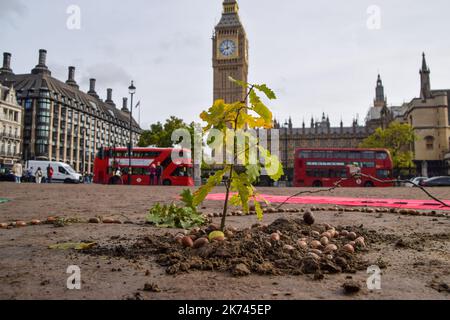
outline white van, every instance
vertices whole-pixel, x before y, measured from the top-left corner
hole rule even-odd
[[[41,168],[44,178],[47,179],[47,167],[50,165],[53,169],[53,173],[52,182],[75,183],[82,183],[82,178],[81,174],[77,173],[71,166],[65,163],[61,162],[41,161],[30,160],[27,161],[26,170],[32,169],[30,170],[34,177],[38,168]]]

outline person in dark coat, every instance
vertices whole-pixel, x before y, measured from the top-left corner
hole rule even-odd
[[[155,179],[157,170],[155,164],[153,164],[150,166],[149,173],[150,181],[150,185],[155,185]]]
[[[158,162],[156,168],[156,175],[157,185],[162,185],[162,179],[163,171],[163,167],[162,167],[160,162]]]

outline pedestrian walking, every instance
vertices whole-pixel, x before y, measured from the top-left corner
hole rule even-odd
[[[162,185],[162,179],[163,171],[163,167],[162,167],[160,162],[158,162],[156,168],[156,173],[157,185]]]
[[[43,173],[40,167],[38,167],[37,171],[35,173],[36,182],[37,184],[41,184],[43,176]]]
[[[33,182],[33,167],[29,168],[26,171],[26,176],[25,174],[26,180],[26,182]]]
[[[54,171],[53,170],[53,169],[50,164],[49,164],[46,170],[47,170],[47,183],[52,183],[52,179]]]
[[[116,180],[116,184],[123,184],[122,173],[120,169],[121,168],[118,168],[115,173]]]
[[[21,179],[23,174],[23,169],[22,165],[18,160],[13,166],[12,171],[15,178],[15,182],[20,184],[21,183]]]
[[[157,170],[155,164],[153,164],[150,166],[149,173],[150,181],[150,185],[155,185],[155,181],[156,173]]]

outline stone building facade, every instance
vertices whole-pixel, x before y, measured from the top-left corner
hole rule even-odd
[[[409,123],[414,129],[417,138],[412,148],[415,155],[415,161],[418,173],[424,176],[429,176],[450,175],[450,164],[447,159],[450,159],[450,89],[434,90],[431,89],[430,69],[423,53],[422,66],[420,72],[421,86],[420,97],[412,99],[411,101],[403,106],[402,113],[399,118],[404,122]]]
[[[0,83],[9,87],[14,85],[17,95],[17,100],[24,110],[22,134],[23,138],[22,157],[25,161],[30,159],[59,161],[69,163],[76,171],[92,172],[96,153],[99,148],[111,146],[125,147],[129,144],[130,115],[125,97],[121,110],[116,106],[112,99],[112,89],[107,89],[107,97],[105,101],[101,100],[95,89],[96,79],[91,79],[88,93],[81,91],[75,79],[75,67],[69,67],[67,80],[63,82],[51,76],[51,72],[46,65],[47,51],[42,49],[39,53],[38,65],[29,74],[15,74],[11,67],[11,54],[4,53],[3,66],[0,70]],[[141,129],[133,118],[132,122],[133,140],[135,146],[140,138]]]
[[[22,107],[17,103],[15,87],[5,87],[0,84],[0,168],[5,166],[10,167],[17,161],[21,160],[22,144],[22,119],[23,111]]]

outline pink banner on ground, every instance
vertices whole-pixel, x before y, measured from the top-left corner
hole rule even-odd
[[[285,203],[290,204],[323,204],[345,206],[355,206],[362,207],[360,206],[373,207],[383,207],[407,209],[428,210],[445,210],[450,211],[450,207],[447,207],[433,200],[395,199],[360,198],[336,197],[304,196],[298,196],[290,199]],[[289,196],[262,195],[260,196],[272,203],[283,203]],[[225,194],[211,194],[207,196],[206,200],[221,201],[225,200]],[[450,206],[450,199],[442,201]]]

